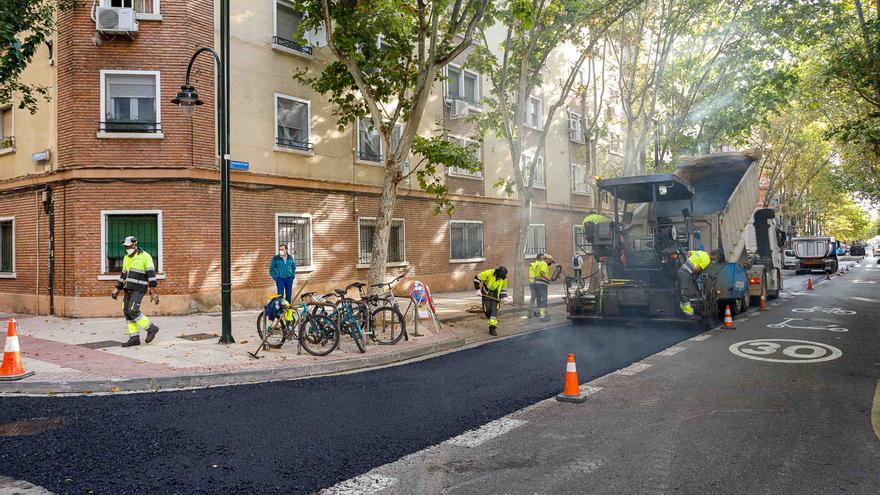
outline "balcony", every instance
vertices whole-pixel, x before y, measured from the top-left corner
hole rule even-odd
[[[569,128],[569,138],[571,142],[583,144],[585,143],[585,138],[584,134],[583,129]]]
[[[313,151],[313,146],[310,142],[306,141],[300,141],[288,139],[280,138],[276,138],[276,146],[279,148],[294,150],[310,153]]]
[[[292,40],[277,36],[273,36],[273,45],[280,48],[294,52],[297,52],[306,55],[311,56],[313,52],[312,46],[304,45]]]

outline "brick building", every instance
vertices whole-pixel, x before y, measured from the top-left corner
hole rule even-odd
[[[208,309],[219,304],[219,180],[214,147],[214,65],[208,56],[198,60],[192,78],[205,104],[190,117],[170,103],[182,82],[189,57],[200,46],[216,46],[216,5],[208,0],[101,0],[60,15],[57,37],[37,55],[23,78],[49,87],[52,97],[34,116],[6,101],[0,120],[0,311],[76,316],[117,314],[119,305],[108,297],[122,254],[120,242],[125,235],[135,234],[157,261],[162,297],[160,312],[175,314]],[[284,0],[233,1],[231,66],[232,158],[249,166],[232,174],[233,302],[245,308],[260,305],[273,288],[267,265],[279,242],[290,243],[299,267],[298,280],[308,279],[311,288],[322,290],[367,277],[372,227],[382,178],[382,147],[365,126],[339,131],[326,101],[291,78],[295,68],[321,68],[330,51],[290,40],[297,17]],[[413,182],[404,184],[395,214],[389,272],[405,271],[439,291],[467,288],[475,270],[512,263],[517,202],[492,186],[497,178],[512,175],[505,144],[488,137],[479,150],[483,173],[445,172],[456,210],[455,217],[432,216],[432,200]],[[586,209],[593,205],[574,100],[570,113],[562,112],[551,130],[537,181],[540,185],[530,237],[530,252],[550,251],[566,264],[573,249],[573,236]],[[467,54],[449,68],[449,83],[437,85],[424,120],[426,133],[441,119],[451,139],[466,141],[474,130],[452,114],[452,100],[463,100],[477,110],[488,80],[460,67]],[[137,33],[97,33],[96,23],[109,22],[104,7],[136,10]],[[530,101],[531,115],[540,117],[544,103],[554,97],[550,88]],[[614,150],[603,144],[603,162],[615,161]]]

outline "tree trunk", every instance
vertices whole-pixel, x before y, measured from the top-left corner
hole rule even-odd
[[[369,284],[373,285],[385,282],[385,277],[389,244],[390,231],[399,183],[399,173],[401,166],[398,162],[387,163],[385,174],[382,193],[380,197],[374,232],[369,273]]]
[[[513,274],[512,279],[511,290],[514,304],[525,305],[524,289],[527,282],[527,269],[524,261],[525,257],[526,239],[531,218],[531,199],[527,198],[522,201],[520,208],[519,225],[516,247],[514,254],[513,266],[508,270]]]

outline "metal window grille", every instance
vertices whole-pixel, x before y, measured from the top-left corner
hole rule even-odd
[[[534,256],[540,253],[546,253],[546,246],[545,225],[529,225],[527,233],[526,246],[526,256]]]
[[[292,216],[278,216],[278,243],[287,245],[289,253],[291,253],[297,266],[309,266],[312,264],[311,253],[311,219],[308,217]]]
[[[107,215],[105,220],[106,224],[105,250],[106,254],[106,268],[108,273],[118,272],[122,270],[122,261],[125,254],[125,249],[121,242],[128,236],[135,236],[138,240],[138,246],[151,255],[158,271],[159,264],[159,254],[158,214],[132,214],[130,215]]]
[[[0,272],[13,272],[13,222],[10,220],[0,222]]]
[[[450,235],[451,259],[470,259],[483,257],[483,227],[482,223],[459,222],[452,222],[450,230]]]
[[[391,225],[391,230],[389,236],[389,246],[387,260],[389,262],[405,262],[405,256],[404,222],[400,220],[392,220]],[[358,264],[369,264],[371,261],[371,255],[373,247],[373,238],[375,231],[376,221],[371,219],[360,219],[359,226],[359,236],[360,234]]]
[[[583,225],[574,225],[573,230],[574,241],[575,252],[579,254],[592,254],[592,244],[588,242],[585,234],[585,230]]]

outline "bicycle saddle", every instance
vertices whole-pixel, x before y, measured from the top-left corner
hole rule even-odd
[[[301,294],[301,300],[305,301],[305,300],[309,298],[313,298],[315,296],[316,292],[312,291],[313,292],[308,292]]]
[[[365,284],[361,282],[356,282],[351,284],[347,287],[352,288],[360,288],[365,287],[366,284]]]
[[[345,295],[346,293],[346,291],[342,289],[335,289],[335,294],[341,297]]]

